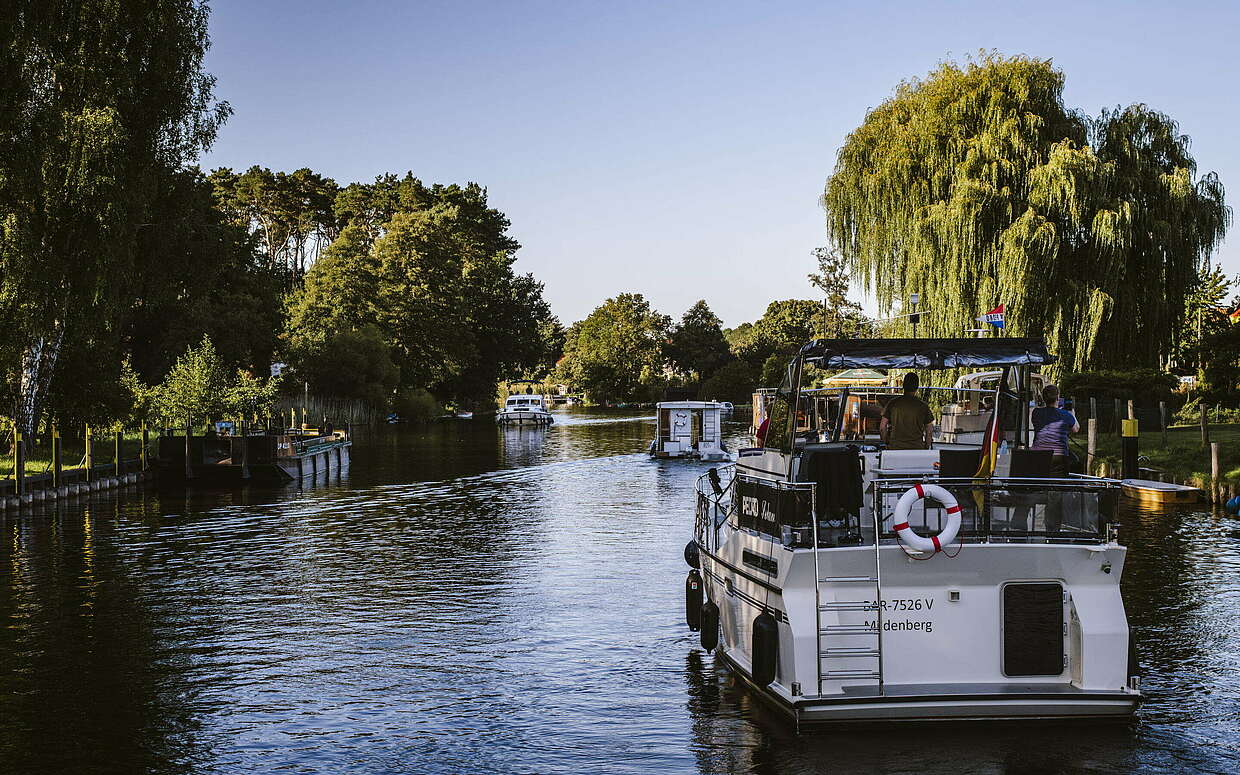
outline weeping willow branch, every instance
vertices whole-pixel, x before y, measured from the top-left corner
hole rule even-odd
[[[965,64],[943,63],[925,79],[906,81],[847,138],[822,197],[830,243],[874,294],[885,314],[910,293],[923,293],[931,311],[923,316],[921,334],[957,337],[980,314],[1001,302],[1009,306],[1008,328],[1014,335],[1044,335],[1069,369],[1130,365],[1156,366],[1172,350],[1188,290],[1231,224],[1222,184],[1213,173],[1198,177],[1188,141],[1172,119],[1141,104],[1104,111],[1095,119],[1063,106],[1064,75],[1045,60],[991,53]]]

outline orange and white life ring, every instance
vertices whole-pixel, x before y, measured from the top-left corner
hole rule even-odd
[[[894,528],[903,544],[914,551],[930,553],[941,552],[943,545],[949,545],[955,539],[961,524],[961,508],[953,495],[942,487],[932,484],[917,484],[901,495],[896,507],[894,517]],[[948,517],[947,523],[937,536],[923,537],[915,533],[908,524],[908,517],[915,502],[926,497],[932,498],[944,506]]]

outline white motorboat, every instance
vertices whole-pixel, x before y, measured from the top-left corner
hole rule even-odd
[[[789,378],[771,403],[765,448],[739,450],[736,464],[713,469],[699,479],[694,538],[685,551],[692,569],[686,582],[687,618],[706,649],[715,651],[735,672],[800,724],[892,720],[1123,718],[1133,714],[1142,698],[1120,586],[1126,549],[1117,542],[1114,517],[1120,482],[1084,476],[1050,477],[1050,454],[1016,444],[1028,429],[1000,427],[1004,415],[1027,425],[1024,411],[996,412],[981,444],[936,444],[929,450],[887,450],[876,438],[842,439],[846,399],[827,405],[820,427],[798,432],[806,406],[798,388],[803,366],[939,369],[994,366],[1005,373],[996,383],[995,406],[1029,405],[1032,367],[1055,361],[1039,340],[1007,338],[944,340],[820,340],[807,345],[789,366]]]
[[[548,410],[543,396],[539,394],[512,394],[506,399],[504,407],[496,414],[496,423],[504,425],[523,425],[544,426],[549,425],[555,420]]]
[[[650,455],[657,458],[690,457],[710,461],[726,460],[730,457],[722,441],[721,405],[712,401],[671,401],[657,403],[656,434],[649,448]]]

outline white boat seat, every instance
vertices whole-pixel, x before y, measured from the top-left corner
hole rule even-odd
[[[934,473],[937,469],[936,465],[939,461],[939,450],[884,450],[880,452],[879,457],[878,470],[883,473]]]

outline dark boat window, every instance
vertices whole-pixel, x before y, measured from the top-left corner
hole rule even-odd
[[[1057,583],[1012,583],[1003,587],[1003,671],[1006,676],[1041,676],[1060,675],[1064,670],[1064,607],[1062,586]]]

